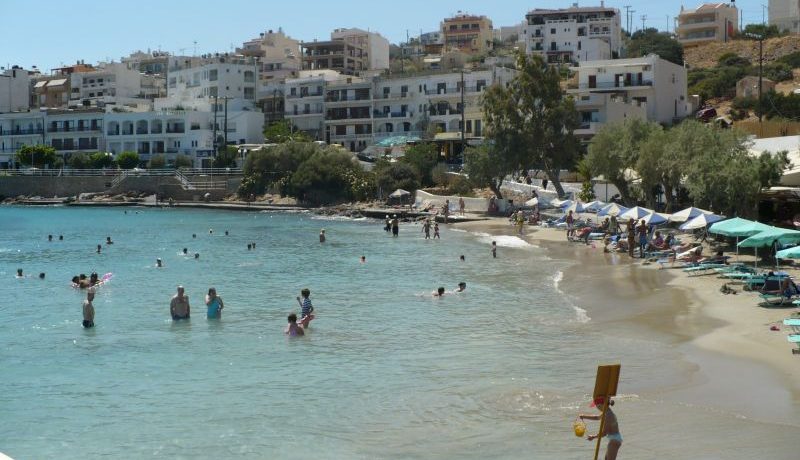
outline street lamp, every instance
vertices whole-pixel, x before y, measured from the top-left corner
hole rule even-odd
[[[762,102],[762,98],[763,86],[762,82],[763,80],[763,42],[765,38],[765,33],[760,34],[746,33],[744,35],[749,38],[757,39],[759,42],[759,57],[758,102],[757,107],[759,122],[759,127],[760,135],[761,133],[762,113],[763,111],[761,106]]]
[[[465,74],[470,72],[462,67],[460,72],[461,76],[461,136],[462,158],[463,160],[463,155],[465,148],[465,113],[466,109],[465,98]]]

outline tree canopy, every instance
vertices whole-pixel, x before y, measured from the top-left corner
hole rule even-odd
[[[269,144],[280,144],[288,142],[308,142],[312,140],[306,133],[297,129],[287,120],[282,120],[269,124],[264,131],[265,142]]]
[[[35,145],[33,146],[22,146],[16,154],[16,161],[23,165],[41,168],[54,165],[57,157],[55,148],[42,145]]]
[[[483,100],[487,137],[491,148],[471,151],[472,159],[476,164],[471,167],[473,172],[483,177],[492,176],[489,185],[497,195],[501,196],[499,186],[504,176],[518,171],[533,168],[544,170],[560,197],[564,195],[559,178],[559,170],[572,167],[580,144],[572,133],[579,125],[579,118],[572,99],[564,96],[560,83],[560,77],[556,68],[545,64],[539,56],[529,56],[517,54],[517,73],[507,86],[493,85],[486,90]],[[487,167],[480,173],[474,170],[481,165]],[[478,157],[486,154],[486,158]]]
[[[666,33],[660,32],[654,28],[649,28],[632,33],[633,34],[627,45],[627,53],[628,57],[641,57],[650,54],[655,54],[664,59],[679,65],[683,66],[683,46],[676,40]]]
[[[416,171],[422,185],[427,186],[433,185],[432,170],[439,162],[439,152],[437,146],[432,143],[422,143],[406,147],[404,155],[401,161],[412,166]]]
[[[140,158],[138,153],[130,151],[122,152],[116,156],[116,161],[121,169],[132,169],[138,166],[140,161]]]

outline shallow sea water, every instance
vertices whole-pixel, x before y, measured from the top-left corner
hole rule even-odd
[[[659,346],[644,340],[610,338],[595,331],[591,320],[558,286],[567,262],[549,259],[544,250],[516,238],[467,233],[442,226],[442,240],[424,241],[420,225],[402,224],[399,239],[386,234],[380,222],[317,218],[309,214],[136,208],[120,209],[28,208],[2,207],[0,211],[0,286],[5,301],[0,305],[0,370],[4,380],[0,400],[0,451],[17,458],[344,458],[587,458],[592,448],[572,434],[571,423],[591,392],[598,355],[654,377],[652,361],[664,355]],[[112,281],[98,290],[95,302],[97,328],[81,328],[81,301],[86,293],[69,287],[73,274],[114,272]],[[299,311],[295,298],[302,287],[310,287],[317,316],[307,337],[290,339],[282,334],[288,312]],[[190,322],[171,322],[168,305],[177,284],[184,284],[194,310]],[[205,319],[204,294],[213,285],[227,305],[220,321]],[[453,291],[459,281],[467,282],[467,292],[434,300],[430,294],[438,285]],[[96,254],[94,248],[108,236],[116,242]],[[499,242],[498,258],[493,260],[488,247],[493,238]],[[320,245],[317,234],[324,227],[329,240]],[[16,268],[23,268],[28,278],[15,279]],[[156,257],[162,258],[165,268],[154,268]],[[636,402],[636,394],[619,398]]]

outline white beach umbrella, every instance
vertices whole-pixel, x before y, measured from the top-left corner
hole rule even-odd
[[[667,222],[670,215],[654,212],[652,212],[638,221],[644,220],[647,225],[659,225]]]
[[[624,220],[633,219],[638,221],[644,218],[649,214],[654,213],[654,211],[643,207],[637,206],[629,209],[619,216],[619,218]]]
[[[539,199],[535,197],[525,202],[525,206],[532,207],[537,206],[539,203]]]
[[[595,200],[585,204],[584,206],[584,210],[593,212],[597,212],[601,210],[602,208],[606,206],[605,202]]]
[[[574,213],[582,213],[586,210],[585,209],[582,203],[576,201],[563,208],[564,214],[569,213],[570,210]]]
[[[567,200],[555,199],[550,201],[550,204],[555,207],[561,208],[567,206],[569,206],[572,202],[572,200]]]
[[[689,220],[693,219],[703,214],[713,214],[712,212],[704,210],[699,208],[694,207],[690,207],[672,214],[669,220],[672,222],[685,222]]]
[[[683,231],[693,230],[705,227],[715,222],[719,221],[723,219],[723,217],[715,214],[708,214],[702,213],[689,220],[680,226],[679,229]]]
[[[598,213],[598,216],[618,216],[629,210],[627,208],[616,203],[612,203],[602,208]]]

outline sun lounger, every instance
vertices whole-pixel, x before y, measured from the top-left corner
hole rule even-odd
[[[795,333],[795,335],[800,335],[800,318],[787,318],[783,320],[783,325],[786,326],[791,327],[792,329]]]
[[[800,334],[792,334],[787,337],[787,338],[790,343],[793,343],[798,345],[798,347],[792,349],[792,353],[795,354],[800,354]]]
[[[725,264],[708,264],[700,263],[702,264],[682,269],[690,276],[700,276],[704,275],[715,274],[714,269],[721,268],[725,267]]]

